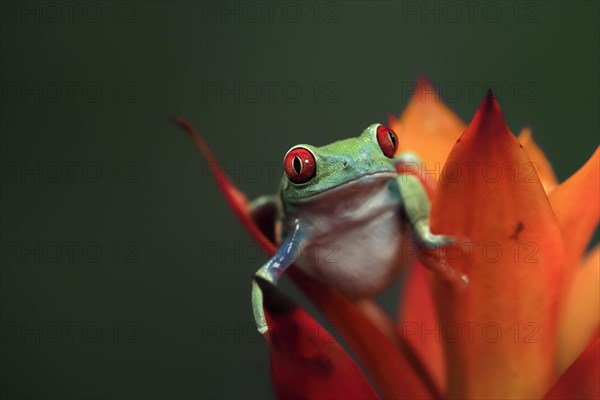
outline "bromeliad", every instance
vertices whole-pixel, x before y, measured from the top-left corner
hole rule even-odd
[[[401,119],[390,117],[389,128],[375,123],[359,136],[319,148],[306,145],[296,146],[286,154],[280,196],[262,198],[250,204],[224,175],[204,141],[185,120],[177,119],[207,157],[221,190],[237,216],[272,258],[257,273],[253,286],[253,309],[257,323],[270,348],[274,390],[279,398],[376,398],[375,391],[349,355],[307,313],[288,300],[272,285],[283,271],[308,295],[343,337],[383,398],[598,398],[599,250],[580,260],[599,219],[599,150],[573,177],[559,185],[550,166],[527,130],[516,139],[507,126],[495,98],[489,93],[468,128],[436,99],[427,83],[422,81]],[[406,279],[398,322],[394,322],[369,297],[387,287],[410,259],[402,243],[415,237],[419,256]],[[305,257],[309,248],[330,241],[339,246],[337,263],[326,265],[318,259]],[[425,178],[437,170],[437,183]],[[425,187],[431,192],[431,213]],[[457,291],[468,275],[469,285]],[[449,255],[442,250],[449,247],[455,252]]]

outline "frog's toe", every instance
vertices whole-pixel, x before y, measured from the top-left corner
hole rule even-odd
[[[268,331],[268,326],[265,315],[264,310],[263,291],[256,279],[252,283],[252,306],[255,322],[257,329],[260,334],[265,335]]]
[[[441,235],[433,234],[430,230],[429,226],[428,221],[422,221],[421,223],[417,223],[415,227],[419,244],[430,250],[434,250],[446,245],[450,244],[455,242],[455,238],[451,236],[445,235]]]
[[[428,237],[426,237],[423,243],[428,249],[437,249],[441,247],[455,242],[455,240],[452,236],[442,235],[434,235],[432,234]]]
[[[268,277],[257,273],[252,283],[252,304],[254,317],[257,329],[262,335],[266,335],[271,331],[267,321],[265,309],[271,316],[288,313],[296,308],[296,304],[281,292],[277,288],[273,280]]]

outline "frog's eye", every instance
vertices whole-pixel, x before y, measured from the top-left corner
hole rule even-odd
[[[314,155],[308,150],[300,146],[289,151],[286,156],[284,162],[284,167],[287,177],[294,183],[304,183],[310,180],[315,175],[316,163]]]
[[[389,128],[382,125],[377,126],[377,135],[376,133],[378,143],[381,149],[386,157],[393,158],[396,152],[398,146],[398,142],[396,134]]]

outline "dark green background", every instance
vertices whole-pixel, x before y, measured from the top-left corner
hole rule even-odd
[[[71,16],[63,5],[60,18],[43,2],[27,2],[28,13],[9,2],[2,3],[1,42],[1,158],[3,165],[1,204],[2,278],[1,317],[2,321],[1,394],[8,398],[271,398],[267,348],[252,328],[249,294],[251,274],[264,260],[224,203],[191,141],[167,120],[168,115],[185,115],[198,126],[220,160],[232,171],[233,178],[251,198],[275,189],[278,179],[268,175],[288,147],[300,141],[318,145],[359,133],[364,127],[402,110],[407,100],[406,85],[423,72],[442,87],[460,118],[468,122],[490,81],[500,87],[499,100],[512,131],[529,124],[563,180],[588,158],[599,141],[599,2],[484,2],[469,18],[466,2],[453,2],[454,10],[440,2],[358,1],[322,3],[304,2],[293,2],[303,13],[296,23],[283,16],[281,5],[269,21],[266,2],[256,2],[263,18],[251,23],[255,10],[231,1],[225,19],[204,13],[213,2],[83,2]],[[278,85],[272,102],[265,93],[253,103],[254,91],[240,97],[203,95],[203,86],[214,83],[231,88],[273,82]],[[302,94],[296,102],[284,99],[280,88],[289,83],[301,86]],[[70,241],[78,244],[72,260],[66,254],[52,260],[54,242],[64,251]],[[99,246],[103,252],[98,262],[83,259],[82,246]],[[7,250],[15,245],[33,248],[35,254],[22,257]],[[53,163],[62,165],[62,178],[52,182]],[[415,7],[433,10],[431,15],[406,14]],[[93,170],[94,165],[103,173],[99,182],[90,182]],[[8,174],[25,168],[40,168],[24,176]],[[73,163],[75,174],[71,181],[64,163]],[[476,84],[475,98],[468,96],[467,85]],[[71,82],[77,87],[71,96],[65,87]],[[69,337],[68,323],[74,324],[74,337]],[[81,91],[101,87],[101,94]],[[53,84],[64,88],[57,98]],[[96,327],[103,332],[94,340]],[[463,15],[455,22],[457,8]]]

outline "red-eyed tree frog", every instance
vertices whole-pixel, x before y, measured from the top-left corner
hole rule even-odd
[[[417,155],[407,152],[396,156],[398,141],[396,134],[389,128],[379,124],[372,124],[357,137],[338,141],[322,147],[301,144],[290,149],[284,156],[284,173],[277,195],[261,197],[251,203],[251,213],[255,216],[266,212],[275,213],[276,224],[274,236],[279,249],[256,273],[252,285],[253,314],[259,332],[266,333],[268,328],[263,308],[263,293],[260,285],[275,284],[284,271],[293,264],[315,278],[353,299],[373,297],[387,288],[414,257],[419,248],[434,250],[454,241],[450,236],[432,234],[429,224],[430,202],[421,180],[413,174],[399,174],[395,168],[398,163],[419,163]],[[451,268],[444,260],[438,257],[434,260],[422,259],[427,267],[439,273],[446,279],[465,286],[468,282],[467,276]]]

